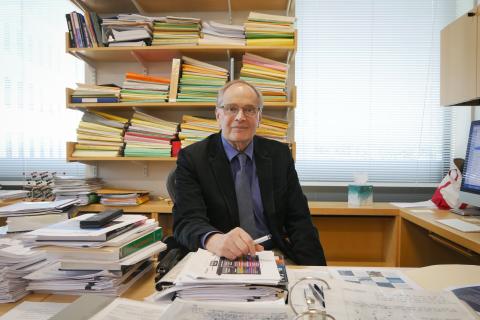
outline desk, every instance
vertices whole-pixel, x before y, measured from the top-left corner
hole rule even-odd
[[[409,209],[401,209],[386,203],[375,203],[371,206],[361,207],[348,207],[347,203],[341,202],[309,202],[313,222],[319,231],[326,256],[328,265],[357,266],[399,267],[421,267],[434,264],[454,263],[469,264],[480,264],[480,233],[464,233],[438,223],[434,219],[443,218],[462,218],[445,210],[434,210],[434,213],[414,213]],[[163,201],[153,200],[139,206],[129,207],[122,207],[126,213],[139,213],[148,215],[157,220],[164,229],[164,234],[168,235],[172,233],[173,220],[171,212],[172,206]],[[99,204],[80,207],[81,212],[96,211],[101,211],[108,207]]]
[[[409,269],[401,270],[411,279],[424,289],[439,290],[452,286],[458,286],[478,283],[478,279],[480,279],[480,266],[466,265],[435,265],[430,267]],[[130,288],[122,296],[130,299],[141,300],[150,295],[154,292],[154,270],[148,273]],[[31,294],[16,303],[0,304],[0,316],[23,301],[66,302],[74,302],[79,296],[47,295],[49,294]],[[313,269],[324,270],[328,270],[328,267],[313,267]],[[297,268],[305,268],[303,267],[294,267]]]

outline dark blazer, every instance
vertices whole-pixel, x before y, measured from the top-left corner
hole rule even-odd
[[[240,225],[234,183],[229,162],[222,145],[220,133],[210,135],[202,141],[189,146],[180,151],[177,162],[176,177],[176,197],[173,210],[174,226],[174,235],[178,242],[193,251],[199,249],[202,235],[208,232],[215,231],[226,233]],[[267,222],[275,246],[296,263],[303,265],[327,265],[317,231],[312,223],[307,201],[301,189],[291,154],[287,146],[278,142],[254,136],[254,154],[262,201]]]

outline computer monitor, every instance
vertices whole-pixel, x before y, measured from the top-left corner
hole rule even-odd
[[[460,201],[476,208],[470,208],[463,210],[463,214],[468,215],[480,215],[480,189],[480,119],[471,123],[470,131],[463,173],[463,177],[460,192]]]

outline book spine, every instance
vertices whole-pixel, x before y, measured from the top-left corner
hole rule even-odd
[[[93,45],[90,39],[90,37],[88,31],[86,22],[84,16],[78,13],[81,24],[81,29],[83,37],[87,47],[93,47]]]
[[[172,59],[172,65],[170,83],[169,98],[169,102],[177,102],[178,85],[180,77],[181,61],[181,59]]]
[[[90,15],[94,30],[98,45],[101,47],[104,47],[104,44],[102,40],[102,39],[101,18],[94,12],[89,12]]]
[[[108,97],[90,98],[72,97],[71,100],[72,103],[116,103],[118,102],[118,98]]]
[[[66,19],[69,32],[69,39],[70,47],[72,48],[76,47],[74,33],[71,19],[70,14],[66,14]]]
[[[78,46],[77,47],[81,48],[86,47],[86,42],[85,44],[84,39],[81,24],[81,20],[79,19],[79,15],[77,12],[73,12],[72,15],[74,23],[76,38],[77,36],[77,42]]]
[[[142,249],[156,242],[161,240],[163,235],[163,230],[164,229],[160,228],[156,230],[137,239],[131,242],[120,248],[119,255],[119,260]]]

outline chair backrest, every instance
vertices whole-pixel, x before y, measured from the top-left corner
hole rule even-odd
[[[169,174],[167,178],[166,185],[167,191],[172,201],[175,202],[175,192],[176,174],[176,168],[174,168]]]

